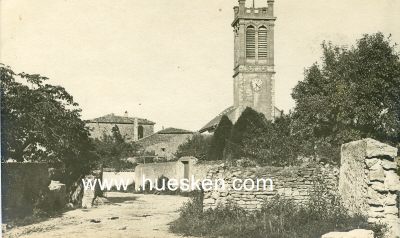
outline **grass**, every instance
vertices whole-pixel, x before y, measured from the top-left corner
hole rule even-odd
[[[377,238],[383,237],[385,231],[385,227],[381,225],[372,225],[367,223],[367,218],[357,215],[350,216],[335,195],[319,194],[312,195],[310,201],[306,204],[300,205],[295,203],[291,200],[277,197],[265,203],[260,211],[253,212],[249,212],[232,204],[224,207],[220,206],[213,210],[203,211],[201,195],[197,194],[187,203],[180,209],[180,217],[170,224],[170,230],[175,233],[187,236],[220,237],[228,237],[237,238],[241,237],[264,238],[319,238],[324,234],[333,231],[348,231],[354,229],[368,229],[373,230]]]

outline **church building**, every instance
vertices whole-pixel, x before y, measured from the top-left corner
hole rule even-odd
[[[274,94],[275,83],[274,56],[274,27],[276,18],[273,11],[274,4],[274,0],[267,0],[267,6],[258,8],[254,7],[254,1],[252,7],[246,7],[246,0],[239,0],[239,6],[234,6],[234,19],[232,24],[234,35],[234,63],[233,86],[233,106],[226,109],[204,126],[199,132],[211,132],[215,129],[223,115],[227,115],[234,124],[246,107],[250,107],[259,112],[264,114],[267,119],[272,120],[283,113],[275,107]]]

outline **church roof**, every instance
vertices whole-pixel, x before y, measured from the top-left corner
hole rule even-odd
[[[215,129],[219,123],[222,117],[222,116],[226,115],[231,121],[235,121],[235,115],[236,107],[234,106],[230,106],[232,107],[229,107],[223,111],[210,121],[198,131],[201,133],[202,133],[206,131],[210,131]]]
[[[222,116],[226,115],[234,124],[237,118],[235,118],[236,107],[235,106],[231,106],[226,109],[219,114],[199,130],[200,134],[201,133],[208,131],[213,131],[218,125],[222,117]],[[276,118],[281,117],[283,113],[284,112],[276,107],[274,107],[273,117]]]
[[[118,116],[113,113],[112,113],[104,116],[89,120],[85,121],[87,122],[104,123],[129,124],[135,123],[134,122],[135,118],[136,119],[138,120],[138,124],[147,125],[153,125],[156,123],[146,119],[134,117],[120,116]]]

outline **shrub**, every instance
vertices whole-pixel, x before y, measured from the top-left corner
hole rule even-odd
[[[211,141],[211,136],[205,136],[200,134],[196,134],[190,139],[186,142],[180,145],[179,146],[175,155],[175,156],[179,158],[185,156],[193,156],[200,160],[206,160],[207,158],[207,154],[209,150]]]
[[[212,138],[208,155],[207,160],[222,160],[227,140],[230,138],[231,134],[232,127],[232,123],[226,115],[224,115],[218,125],[216,129]]]
[[[296,204],[293,200],[277,197],[266,202],[260,211],[250,212],[231,204],[224,207],[220,206],[213,210],[203,211],[201,195],[194,197],[180,209],[180,218],[171,223],[170,228],[172,232],[178,233],[187,236],[228,237],[252,237],[256,238],[260,237],[277,238],[317,238],[326,233],[333,231],[344,231],[361,228],[362,229],[369,229],[375,231],[375,237],[383,237],[385,227],[378,225],[370,225],[365,217],[357,215],[350,216],[335,195],[321,194],[320,191],[312,195],[309,202],[303,205]]]

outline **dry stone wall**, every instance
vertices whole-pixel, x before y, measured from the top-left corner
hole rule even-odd
[[[49,189],[48,187],[51,181],[49,177],[48,168],[48,164],[38,163],[2,163],[1,165],[2,187],[1,185],[2,193],[2,216],[5,221],[7,218],[22,217],[31,214],[34,208],[38,206],[44,195],[48,194]]]
[[[293,199],[299,203],[304,203],[309,199],[309,195],[316,187],[317,183],[323,183],[334,192],[337,188],[339,169],[333,166],[310,163],[301,166],[291,167],[264,167],[252,168],[230,167],[222,166],[210,170],[207,176],[208,179],[215,181],[219,179],[223,179],[225,183],[225,189],[215,189],[204,192],[203,206],[204,210],[216,208],[219,205],[226,205],[229,203],[235,204],[247,210],[255,210],[260,209],[265,200],[274,196],[279,195],[283,197]],[[237,190],[233,188],[233,183],[236,179],[235,185],[237,189],[242,186],[238,183],[242,181],[247,184],[248,190],[251,186],[251,180],[257,185],[257,179],[271,179],[273,183],[273,191],[269,189],[270,182],[267,182],[267,190],[262,190],[263,183],[259,181],[258,192],[256,186],[251,190],[248,191],[244,189]]]
[[[2,175],[2,210],[3,220],[12,219],[18,217],[24,217],[32,214],[34,209],[38,209],[46,211],[54,211],[64,208],[66,201],[66,186],[58,181],[51,180],[58,177],[53,175],[55,169],[46,163],[35,163],[27,162],[25,163],[1,163]]]
[[[342,145],[341,154],[341,162],[339,186],[339,190],[345,206],[354,213],[360,213],[369,217],[369,222],[380,223],[386,223],[391,227],[392,234],[400,235],[400,229],[399,208],[397,204],[400,190],[400,179],[396,172],[397,166],[395,159],[397,155],[397,149],[372,139],[365,139]]]

